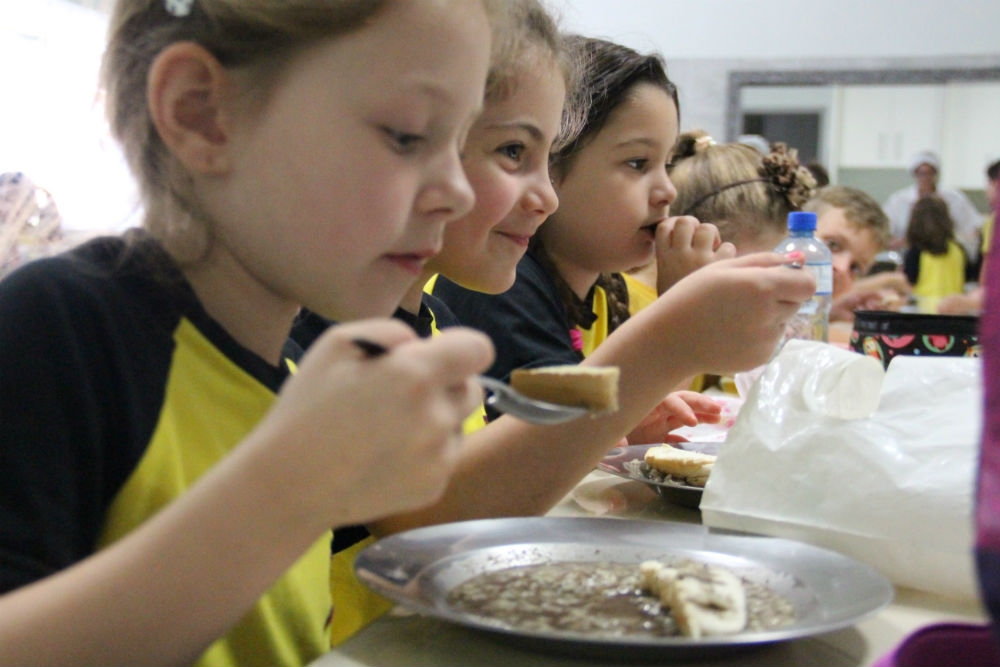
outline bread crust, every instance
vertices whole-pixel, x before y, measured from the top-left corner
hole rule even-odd
[[[526,369],[516,369],[512,372],[510,382],[512,387],[529,397],[553,403],[585,407],[593,414],[602,414],[618,411],[618,394],[619,368],[612,366],[592,366],[558,365],[554,366]]]

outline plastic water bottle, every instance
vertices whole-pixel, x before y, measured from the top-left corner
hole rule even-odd
[[[812,273],[816,281],[816,291],[811,299],[805,302],[789,324],[781,343],[793,338],[828,342],[829,313],[832,301],[833,272],[832,263],[832,254],[826,245],[815,236],[817,217],[815,213],[798,211],[789,213],[788,220],[789,236],[776,247],[775,251],[785,254],[797,251],[804,255],[804,263],[801,267]]]

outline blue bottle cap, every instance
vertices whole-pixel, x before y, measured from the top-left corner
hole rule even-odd
[[[817,223],[817,216],[815,212],[797,211],[788,214],[787,222],[789,231],[812,231],[816,229]]]

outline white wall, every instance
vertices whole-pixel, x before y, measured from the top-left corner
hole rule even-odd
[[[995,0],[550,0],[550,5],[561,14],[566,28],[585,34],[609,38],[641,50],[659,50],[668,60],[679,58],[841,58],[993,55],[1000,53],[1000,2]]]
[[[927,67],[932,66],[1000,66],[1000,0],[635,0],[547,0],[569,30],[612,39],[644,51],[659,50],[667,59],[671,76],[679,85],[684,128],[700,126],[720,137],[726,136],[727,76],[734,69]],[[95,105],[96,80],[105,22],[103,15],[69,0],[0,0],[0,56],[5,64],[5,88],[0,107],[0,171],[23,171],[54,193],[68,229],[119,228],[135,220],[135,188],[114,144],[104,132],[99,105]]]
[[[548,0],[568,30],[610,39],[643,51],[657,51],[665,56],[670,76],[679,87],[682,129],[702,128],[720,140],[733,139],[736,101],[730,99],[730,75],[735,72],[860,71],[880,76],[884,72],[996,70],[1000,68],[1000,0],[782,0]],[[944,184],[965,187],[980,182],[984,164],[975,163],[971,180]],[[1000,145],[973,147],[980,162],[982,154],[1000,155]],[[837,153],[829,144],[825,152],[831,157]],[[964,150],[950,146],[946,153]],[[836,164],[826,164],[835,173]]]
[[[136,188],[115,142],[106,133],[102,107],[97,98],[98,70],[105,37],[106,17],[100,13],[63,0],[0,0],[0,58],[4,64],[4,89],[0,99],[0,172],[20,171],[51,192],[59,208],[66,230],[119,229],[133,223],[137,202]]]

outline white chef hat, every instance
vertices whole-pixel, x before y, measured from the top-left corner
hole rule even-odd
[[[768,155],[771,149],[770,144],[766,138],[758,134],[740,134],[737,139],[737,143],[749,146],[757,150],[764,155]]]
[[[921,151],[914,155],[910,160],[909,169],[910,173],[915,172],[918,167],[923,164],[927,164],[934,168],[938,173],[940,170],[940,164],[938,156],[933,151]]]

